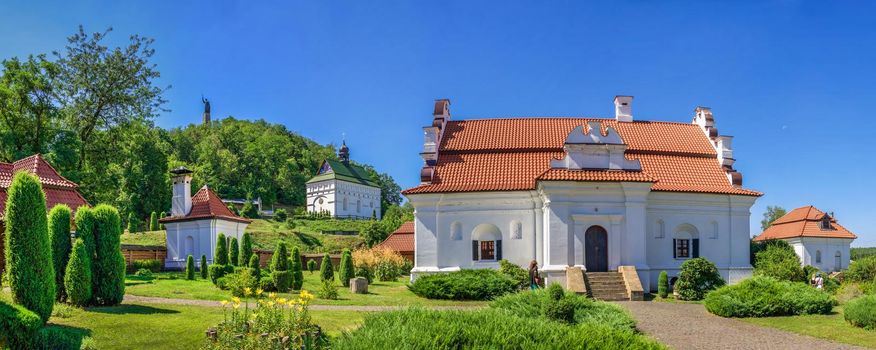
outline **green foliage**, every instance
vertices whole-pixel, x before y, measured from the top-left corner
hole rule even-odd
[[[311,274],[315,271],[317,267],[317,262],[316,264],[315,260],[309,260],[307,264],[307,268],[308,270]]]
[[[572,323],[580,324],[591,323],[607,325],[614,329],[635,330],[636,322],[624,308],[612,303],[594,300],[571,293],[563,293],[560,287],[561,296],[551,296],[547,289],[541,289],[530,291],[523,291],[516,293],[511,293],[498,297],[490,303],[490,308],[506,310],[519,317],[532,318],[547,317],[544,312],[545,305],[556,300],[563,300],[567,304],[571,305],[574,310],[574,317]]]
[[[250,258],[248,265],[249,268],[252,269],[254,275],[259,277],[261,276],[261,272],[260,261],[258,255],[252,255]]]
[[[63,300],[65,295],[64,278],[67,263],[69,260],[71,249],[71,223],[72,211],[67,205],[59,204],[50,209],[48,220],[48,224],[52,248],[52,255],[55,274],[56,290],[56,300]]]
[[[91,301],[92,295],[92,283],[91,272],[92,274],[91,260],[87,255],[87,251],[84,243],[82,239],[77,239],[73,246],[69,261],[65,269],[64,287],[67,292],[67,301],[71,304],[78,306],[86,306]]]
[[[789,245],[773,244],[768,244],[764,250],[756,253],[755,258],[755,275],[771,277],[780,280],[801,282],[806,281],[806,276],[801,266],[800,261],[793,249]]]
[[[866,294],[864,290],[860,284],[855,282],[846,282],[840,286],[835,294],[837,300],[839,304],[844,304],[851,300],[855,299]]]
[[[490,300],[515,290],[516,282],[495,270],[487,269],[468,269],[459,271],[419,276],[409,287],[412,292],[419,296],[431,299],[466,300]]]
[[[131,233],[139,232],[139,221],[134,214],[135,213],[130,213],[128,214],[127,225],[127,230],[130,234]]]
[[[259,286],[260,279],[251,268],[240,268],[235,272],[227,275],[222,278],[225,280],[224,287],[231,291],[232,295],[239,297],[250,296],[245,294],[246,288],[250,288],[250,293],[254,292]]]
[[[44,322],[39,315],[19,305],[11,305],[0,300],[0,329],[4,330],[0,334],[0,346],[7,344],[12,349],[27,349],[30,338],[43,326]]]
[[[76,227],[75,238],[82,239],[85,245],[87,255],[93,260],[96,248],[95,235],[95,218],[92,209],[83,205],[82,207],[77,208],[75,215],[75,225]]]
[[[700,257],[687,260],[683,263],[677,280],[675,284],[675,288],[678,292],[679,296],[682,300],[700,300],[704,298],[706,293],[722,286],[726,284],[713,263],[704,258]]]
[[[317,295],[320,299],[333,300],[337,300],[339,296],[338,290],[335,285],[333,280],[326,280],[322,281],[320,289],[317,291]]]
[[[30,55],[25,61],[15,57],[2,60],[2,70],[0,74],[0,132],[3,136],[0,140],[0,157],[5,160],[17,160],[36,153],[45,153],[50,147],[62,143],[54,141],[56,137],[62,137],[63,133],[52,126],[59,124],[63,116],[55,102],[54,97],[57,93],[57,85],[53,82],[57,80],[58,68],[56,64],[46,59],[46,55]]]
[[[273,280],[273,283],[278,292],[284,293],[288,291],[292,283],[292,272],[287,270],[274,270],[271,275]]]
[[[560,285],[556,283],[552,283],[546,288],[547,292],[547,295],[550,300],[554,300],[554,301],[562,299],[564,297],[565,293],[561,285]]]
[[[124,296],[125,262],[121,252],[119,224],[121,219],[118,212],[114,207],[107,205],[98,205],[92,210],[95,218],[96,257],[92,264],[93,300],[97,305],[115,305],[120,304]]]
[[[320,273],[321,281],[334,281],[334,272],[331,260],[329,254],[325,253],[322,259],[320,266]]]
[[[164,218],[166,217],[166,213],[162,211],[159,216],[159,220]],[[164,224],[160,223],[159,224],[159,229],[161,230],[165,230],[165,228]]]
[[[218,286],[219,282],[219,279],[225,276],[227,270],[226,266],[214,263],[214,264],[209,265],[208,269],[210,278],[213,284]]]
[[[188,255],[186,261],[186,267],[185,271],[186,279],[189,280],[194,280],[195,278],[195,266],[194,259],[192,255]]]
[[[254,254],[253,249],[253,245],[252,236],[249,232],[245,232],[241,238],[239,259],[238,266],[245,266],[249,262],[251,257]]]
[[[556,300],[550,299],[545,303],[543,305],[543,313],[546,318],[554,321],[566,323],[574,323],[575,311],[574,306],[575,305],[565,299]]]
[[[855,299],[846,304],[843,309],[844,319],[852,325],[870,330],[876,330],[876,295],[870,295]]]
[[[518,289],[524,289],[529,288],[529,275],[528,271],[515,264],[514,264],[504,259],[499,261],[500,267],[499,271],[506,276],[510,278],[516,282]]]
[[[292,218],[287,218],[284,223],[284,226],[285,228],[290,230],[295,228],[296,227],[295,220]]]
[[[658,278],[658,295],[662,298],[667,298],[669,291],[669,287],[668,276],[666,271],[661,271]]]
[[[265,277],[261,277],[259,280],[259,287],[265,291],[277,291],[275,284],[274,286],[273,278],[269,276]]]
[[[162,264],[161,260],[157,259],[142,259],[140,260],[133,260],[130,267],[130,271],[136,271],[142,269],[146,269],[152,272],[160,272],[162,268]]]
[[[724,317],[762,317],[815,314],[829,314],[836,303],[835,299],[827,293],[817,290],[803,283],[777,280],[769,277],[761,276],[755,276],[734,285],[725,286],[709,293],[704,300],[704,305],[709,312]]]
[[[876,247],[869,247],[865,248],[861,247],[851,247],[850,250],[850,259],[854,261],[865,257],[872,256],[876,256]]]
[[[365,226],[364,230],[360,231],[360,234],[364,239],[368,247],[372,247],[386,239],[388,232],[380,222],[375,220],[370,220],[368,224]]]
[[[228,209],[236,215],[240,216],[240,213],[236,206],[233,204],[229,203],[227,206]]]
[[[229,241],[229,249],[228,264],[232,266],[240,266],[240,249],[237,237],[231,237]]]
[[[220,266],[228,265],[228,250],[226,236],[222,233],[217,234],[217,239],[216,248],[214,254],[214,265],[222,265]]]
[[[869,282],[876,279],[876,256],[869,256],[854,261],[850,264],[848,269],[846,272],[846,276],[850,281],[865,282]]]
[[[281,208],[275,210],[274,213],[273,220],[277,222],[283,222],[287,219],[288,215],[286,210]]]
[[[355,278],[355,272],[353,262],[352,254],[349,249],[345,249],[342,253],[338,273],[341,284],[345,287],[350,287],[350,279]]]
[[[360,267],[356,267],[355,276],[365,278],[368,282],[370,285],[373,281],[373,274],[371,270],[366,266],[358,266]],[[312,259],[310,262],[314,262],[314,266],[316,264],[315,263]]]
[[[199,270],[201,279],[206,279],[209,277],[208,274],[208,267],[206,255],[202,255],[200,261],[200,266]]]
[[[153,211],[150,216],[150,221],[149,230],[152,231],[157,231],[159,230],[159,226],[157,212]]]
[[[397,203],[387,207],[383,207],[385,211],[380,222],[383,227],[383,232],[388,234],[393,232],[399,228],[403,223],[414,220],[413,207],[409,202],[402,206],[397,205]]]
[[[246,218],[255,219],[260,217],[257,207],[253,204],[252,200],[248,198],[245,202],[241,210],[240,215]]]
[[[25,172],[17,172],[7,192],[5,219],[6,223],[5,242],[5,258],[13,301],[36,313],[45,322],[50,316],[56,297],[55,272],[47,221],[45,197],[38,178]]]
[[[290,269],[292,273],[292,277],[291,288],[295,290],[301,290],[304,282],[303,270],[302,263],[301,255],[299,250],[297,246],[292,248],[292,253],[290,259]]]
[[[774,221],[778,219],[787,214],[786,210],[779,206],[767,206],[766,210],[763,215],[763,219],[761,221],[761,226],[762,230],[765,230],[771,226]]]
[[[272,271],[288,271],[288,260],[289,260],[286,243],[282,241],[277,243],[277,246],[273,253],[271,262],[270,267]]]

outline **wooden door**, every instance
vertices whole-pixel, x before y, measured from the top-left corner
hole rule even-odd
[[[585,233],[585,267],[588,272],[604,272],[608,271],[608,265],[607,232],[602,226],[590,226]]]

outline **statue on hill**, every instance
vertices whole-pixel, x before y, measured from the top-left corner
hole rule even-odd
[[[210,101],[202,96],[202,102],[204,105],[203,122],[206,126],[206,124],[210,124],[210,112],[211,108]]]

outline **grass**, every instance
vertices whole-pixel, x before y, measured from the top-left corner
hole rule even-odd
[[[876,331],[869,331],[861,328],[855,327],[845,321],[842,314],[842,306],[836,306],[831,314],[825,315],[790,316],[782,317],[744,318],[740,320],[756,325],[775,328],[791,332],[844,343],[873,348],[876,348]]]
[[[128,233],[127,231],[121,235],[121,243],[128,245],[157,246],[165,247],[166,243],[166,235],[165,231],[152,231],[146,232]]]
[[[396,282],[383,282],[375,281],[369,286],[369,294],[352,294],[349,289],[339,286],[339,300],[314,299],[313,304],[322,305],[388,306],[484,306],[485,302],[441,300],[430,300],[415,295],[406,287],[406,280],[403,278]],[[230,292],[222,290],[216,287],[208,280],[199,280],[190,281],[182,279],[182,273],[156,273],[157,279],[150,281],[143,281],[129,275],[126,285],[126,294],[142,296],[184,299],[209,300],[219,301],[231,298]],[[304,272],[305,282],[303,288],[310,291],[317,291],[321,286],[318,273]]]

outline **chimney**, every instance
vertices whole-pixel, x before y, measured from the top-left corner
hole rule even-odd
[[[192,205],[191,188],[192,171],[182,166],[181,166],[170,171],[172,184],[172,201],[171,216],[177,217],[186,216],[191,210]]]
[[[438,154],[438,150],[446,124],[450,119],[450,99],[436,99],[434,104],[432,124],[423,128],[424,141],[422,150],[420,154],[423,159],[425,164],[421,170],[421,184],[431,183],[434,172],[434,167],[437,163]]]
[[[614,97],[615,111],[615,116],[617,121],[622,122],[633,122],[632,109],[632,102],[633,96],[623,96],[619,95]]]

